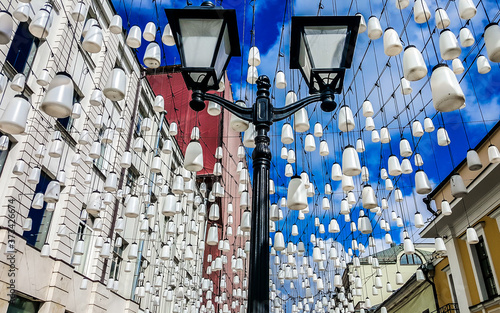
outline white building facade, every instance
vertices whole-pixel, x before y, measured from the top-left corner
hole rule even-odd
[[[13,23],[12,34],[8,42],[0,45],[0,63],[2,67],[2,92],[0,96],[0,129],[5,130],[10,116],[6,113],[10,103],[23,94],[30,103],[26,129],[18,135],[2,131],[0,193],[0,312],[48,312],[52,313],[77,312],[198,312],[200,305],[199,285],[206,227],[205,216],[198,214],[198,207],[204,200],[195,183],[196,175],[183,169],[183,155],[175,140],[175,125],[167,125],[161,100],[152,91],[133,52],[125,43],[125,35],[111,33],[109,27],[115,12],[108,1],[83,1],[85,9],[79,9],[76,1],[56,1],[47,6],[43,1],[34,0],[25,8],[25,2],[1,1],[3,23],[10,18]],[[66,79],[68,73],[73,84],[73,108],[69,117],[59,118],[46,114],[50,109],[42,110],[48,92],[55,87],[55,78]],[[87,51],[99,46],[84,43],[83,31],[93,32],[99,27],[102,38],[100,50],[94,53]],[[33,26],[50,13],[40,36],[47,38],[37,38],[33,33],[40,35]],[[91,17],[99,26],[86,27]]]

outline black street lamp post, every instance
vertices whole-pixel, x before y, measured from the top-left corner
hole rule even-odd
[[[187,7],[183,9],[165,9],[181,59],[181,68],[187,87],[193,90],[190,106],[195,112],[205,109],[205,101],[213,101],[240,118],[254,124],[256,133],[255,142],[256,146],[252,154],[253,168],[249,280],[248,295],[248,313],[269,313],[269,174],[272,155],[269,146],[270,140],[268,133],[273,123],[285,119],[311,103],[321,101],[321,109],[326,112],[332,112],[337,106],[333,95],[341,92],[345,71],[351,64],[360,20],[359,16],[325,17],[292,17],[291,68],[300,69],[309,88],[311,95],[283,108],[277,108],[272,105],[269,90],[271,86],[268,76],[260,76],[257,81],[257,96],[252,108],[246,108],[206,91],[217,89],[231,56],[240,56],[235,11],[216,8],[211,2],[205,2],[199,7]]]

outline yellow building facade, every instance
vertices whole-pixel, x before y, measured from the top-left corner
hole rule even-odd
[[[499,283],[500,273],[500,165],[496,163],[490,163],[488,156],[488,147],[492,144],[499,146],[500,142],[500,124],[499,122],[478,145],[475,149],[479,155],[483,166],[480,170],[472,171],[467,167],[467,160],[462,161],[449,176],[440,183],[427,198],[434,201],[437,211],[434,211],[429,205],[429,210],[433,211],[435,217],[420,234],[422,238],[444,237],[447,252],[434,257],[435,274],[434,279],[439,303],[441,307],[449,303],[457,303],[460,312],[500,312],[500,287]],[[451,195],[451,175],[456,173],[460,174],[467,189],[467,195],[461,198],[456,198]],[[468,228],[474,228],[478,236],[478,244],[468,244],[466,232]],[[445,199],[450,205],[452,214],[442,214],[442,204]]]

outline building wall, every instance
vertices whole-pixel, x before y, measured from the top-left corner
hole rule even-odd
[[[362,296],[354,296],[355,303],[362,301],[367,297],[370,298],[372,306],[375,306],[383,302],[393,294],[386,291],[386,283],[390,282],[391,286],[394,291],[401,287],[396,284],[396,274],[398,271],[402,274],[404,283],[406,282],[413,276],[420,265],[400,265],[400,259],[404,252],[400,251],[396,257],[397,262],[384,263],[380,262],[381,269],[383,274],[382,279],[383,288],[378,290],[379,294],[376,296],[372,296],[372,287],[374,284],[375,271],[370,264],[361,264],[361,267],[357,271],[358,275],[362,278],[363,283]],[[432,247],[425,245],[418,245],[417,243],[416,248],[420,250],[432,250]],[[350,263],[348,269],[349,273],[353,273],[356,269],[352,267],[352,263]],[[417,254],[421,259],[424,264],[426,261],[425,257],[421,254],[417,252]]]
[[[435,285],[438,298],[439,306],[443,306],[449,303],[453,303],[454,301],[452,298],[450,287],[448,280],[447,273],[442,270],[449,266],[448,258],[446,257],[441,260],[435,266],[435,275],[433,279]]]
[[[478,171],[472,171],[468,169],[466,162],[459,167],[457,169],[455,172],[458,172],[462,178],[466,186],[467,186],[471,183],[485,170],[489,163],[488,154],[488,148],[490,144],[499,147],[500,145],[500,128],[497,128],[491,135],[486,142],[481,145],[478,149],[475,149],[478,154],[482,164],[483,164],[483,168]],[[442,186],[440,186],[436,193],[432,197],[435,201],[435,205],[439,212],[441,209],[441,201],[446,200],[451,203],[454,198],[451,194],[451,187],[449,181],[444,181]]]
[[[171,186],[174,176],[182,172],[183,157],[175,138],[168,133],[169,124],[152,107],[156,95],[143,77],[142,68],[133,51],[126,46],[124,36],[111,34],[108,30],[109,21],[116,12],[108,1],[85,1],[102,27],[104,36],[103,48],[99,53],[91,54],[81,49],[80,37],[84,23],[76,23],[66,17],[77,1],[65,0],[54,2],[53,23],[47,40],[40,44],[27,80],[26,94],[30,96],[32,105],[25,135],[8,135],[12,144],[0,178],[0,220],[0,313],[7,312],[11,280],[8,275],[10,266],[9,254],[5,254],[10,236],[15,236],[16,294],[42,303],[40,312],[140,312],[153,306],[153,293],[140,300],[134,296],[138,272],[145,277],[139,286],[153,281],[158,274],[163,278],[161,286],[154,291],[161,296],[175,277],[177,286],[184,286],[189,300],[186,304],[176,301],[182,309],[189,307],[196,311],[197,292],[201,268],[202,254],[195,253],[194,261],[184,261],[183,243],[192,243],[196,253],[206,226],[201,222],[197,233],[177,232],[173,234],[166,234],[167,221],[173,220],[178,227],[197,215],[191,197],[184,193],[180,197],[182,213],[166,219],[161,213],[164,200],[160,195],[161,187],[152,183],[157,177],[150,172],[151,161],[156,154],[159,137],[174,141],[172,155],[161,154],[162,170],[167,186]],[[137,183],[142,177],[150,195],[158,197],[155,214],[148,222],[148,232],[140,235],[140,219],[125,218],[125,230],[119,234],[129,245],[122,252],[122,263],[118,270],[119,284],[115,291],[105,287],[116,274],[111,272],[112,258],[108,259],[99,256],[100,249],[93,246],[100,235],[114,242],[118,235],[113,230],[116,218],[124,215],[125,203],[114,193],[111,204],[103,207],[99,215],[103,223],[102,230],[93,229],[94,225],[88,224],[90,236],[84,235],[88,244],[87,265],[82,269],[77,266],[73,253],[82,211],[93,191],[102,189],[107,175],[113,171],[123,178],[122,190],[126,188],[127,172],[119,166],[122,154],[135,142],[138,119],[136,108],[153,121],[151,131],[140,130],[146,144],[143,152],[133,152],[132,168],[138,179],[130,185],[132,194],[138,194],[142,186]],[[51,218],[46,223],[47,241],[50,245],[50,257],[42,257],[39,252],[43,241],[36,247],[27,244],[23,237],[23,225],[30,211],[35,187],[26,181],[27,175],[17,176],[11,173],[18,158],[23,158],[30,169],[37,164],[53,180],[61,169],[66,172],[66,180]],[[75,121],[68,131],[58,121],[38,110],[46,91],[35,82],[43,69],[49,69],[51,78],[59,71],[66,70],[72,77],[77,91],[82,94],[83,116]],[[103,154],[103,163],[73,166],[69,163],[79,150],[83,158],[89,153],[90,146],[77,143],[80,133],[87,129],[92,140],[98,140],[100,129],[91,125],[98,115],[103,114],[103,124],[113,129],[121,116],[125,122],[125,132],[117,132]],[[112,70],[117,65],[122,66],[127,74],[126,98],[115,103],[106,99],[101,106],[91,106],[88,100],[95,87],[104,88]],[[51,138],[56,130],[60,131],[64,142],[63,158],[55,159],[47,156],[41,160],[34,154],[40,144],[51,145]],[[10,78],[17,72],[5,62],[11,44],[0,46],[0,62],[3,66],[2,73]],[[169,242],[173,246],[175,256],[172,261],[163,262],[158,259],[163,244]],[[0,100],[0,113],[16,93],[7,86]],[[138,259],[127,259],[132,242],[139,243],[141,254]],[[156,312],[172,312],[174,304],[162,300]],[[13,229],[9,232],[9,205],[13,205],[16,213]],[[0,1],[2,6],[12,12],[17,6],[17,2]],[[66,224],[70,236],[58,236],[59,224]],[[45,1],[35,0],[31,2],[35,13]],[[84,291],[79,287],[84,279],[88,280],[88,286]],[[131,262],[133,271],[125,272],[127,260]],[[149,266],[137,266],[142,256]],[[76,188],[76,196],[70,196],[71,185]],[[89,173],[91,178],[89,185],[83,182]],[[68,22],[77,29],[68,28]],[[188,174],[195,180],[195,174]]]
[[[166,67],[153,71],[149,71],[147,78],[156,94],[162,94],[166,101],[167,118],[170,123],[174,122],[179,125],[179,133],[177,137],[181,151],[183,151],[190,140],[191,129],[195,126],[199,128],[204,157],[204,169],[198,173],[198,183],[206,183],[210,190],[213,183],[219,181],[224,188],[224,197],[218,198],[217,202],[220,208],[220,220],[214,221],[205,219],[205,236],[213,222],[218,226],[219,240],[229,239],[230,251],[222,251],[216,246],[206,246],[203,259],[202,272],[203,278],[212,281],[213,287],[211,299],[207,299],[207,294],[203,293],[203,302],[206,306],[207,301],[214,303],[216,311],[223,310],[223,303],[216,304],[216,296],[221,296],[224,292],[228,300],[223,302],[229,304],[230,312],[239,312],[239,306],[231,307],[233,301],[240,304],[245,300],[232,294],[240,289],[242,293],[246,288],[243,282],[246,272],[236,273],[232,259],[238,252],[243,250],[249,236],[237,236],[237,230],[240,224],[243,211],[240,207],[241,196],[239,192],[239,173],[237,167],[240,160],[237,156],[241,140],[240,134],[233,131],[230,126],[231,113],[224,110],[217,116],[212,116],[207,113],[206,109],[196,113],[189,106],[191,91],[187,89],[178,67]],[[209,257],[213,260],[221,256],[226,256],[228,260],[221,271],[212,271],[209,275],[206,270],[212,263],[208,262]],[[220,161],[223,169],[221,178],[213,175],[213,167],[217,161],[214,155],[216,147],[222,147],[223,155]],[[225,89],[216,93],[228,101],[234,101],[229,79],[225,76]],[[221,289],[221,280],[225,276],[226,287]],[[233,204],[233,213],[229,214],[228,209],[229,204]],[[240,282],[236,285],[233,278],[238,274]],[[249,199],[251,203],[251,187],[248,183]],[[232,216],[233,223],[229,225],[228,221],[229,215]],[[232,228],[232,235],[227,235],[228,227]],[[206,202],[208,213],[212,203]],[[242,159],[243,164],[248,167],[246,159]],[[247,262],[243,259],[246,270]]]

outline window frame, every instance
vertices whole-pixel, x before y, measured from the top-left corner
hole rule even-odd
[[[409,255],[408,255],[403,252],[399,258],[399,265],[404,266],[413,266],[420,265],[424,264],[423,261],[422,257],[418,254],[416,253]],[[407,258],[406,259],[408,263],[403,263],[401,262],[403,258]],[[415,258],[419,258],[417,259],[420,260],[420,263],[415,263]],[[413,263],[409,263],[410,259],[409,259],[410,257],[413,261]]]
[[[448,283],[450,291],[451,296],[453,303],[458,303],[458,300],[455,285],[454,279],[452,274],[451,269],[449,265],[446,266],[446,267],[442,269],[442,272],[444,272],[447,278]]]
[[[116,238],[121,237],[122,239],[122,244],[120,248],[113,246],[111,265],[110,266],[109,278],[113,278],[115,281],[120,279],[121,273],[122,265],[124,261],[123,253],[128,246],[129,244],[123,237],[117,234],[117,235],[115,239],[116,242]]]
[[[19,43],[19,40],[16,40],[19,31],[26,26],[27,34],[32,37],[31,44],[24,63],[22,66],[22,70],[20,72],[16,67],[17,59],[19,55],[20,48],[15,58],[14,64],[11,63],[11,60],[9,60],[9,56],[13,47],[13,45],[10,46],[7,52],[4,63],[8,63],[16,73],[23,73],[27,78],[32,68],[32,66],[35,60],[37,50],[38,50],[41,44],[41,40],[35,37],[30,33],[28,28],[31,21],[31,19],[26,22],[20,22],[17,27],[12,41],[13,42]]]
[[[89,214],[87,219],[84,221],[80,220],[76,238],[74,244],[73,251],[78,241],[82,236],[85,241],[84,252],[82,257],[82,261],[80,265],[74,265],[75,270],[85,276],[88,276],[88,272],[91,266],[91,259],[92,251],[89,247],[93,245],[94,232],[93,225],[95,218],[93,215]],[[72,265],[73,263],[74,254],[72,254],[71,263]],[[83,205],[82,210],[86,210],[86,205]]]
[[[31,212],[42,212],[39,226],[36,235],[32,230],[28,232],[24,230],[22,237],[26,240],[26,244],[35,248],[41,250],[46,241],[49,236],[52,219],[55,211],[46,211],[47,203],[44,201],[43,207],[40,209],[33,209],[30,204],[29,212],[27,217],[32,217]],[[40,176],[40,181],[35,187],[33,194],[34,195],[39,192],[44,192],[49,184],[53,179],[46,171],[42,169]],[[29,233],[36,238],[34,243],[30,243],[30,240],[26,237]],[[41,185],[43,178],[44,184],[47,178],[47,182],[45,186]],[[38,186],[42,186],[43,189],[39,189]],[[45,232],[42,230],[45,229]],[[42,235],[42,237],[39,236]]]
[[[489,298],[486,289],[482,272],[477,254],[475,245],[471,245],[467,243],[467,247],[470,260],[473,271],[474,278],[480,299],[481,303],[482,302],[494,299],[496,297]],[[499,295],[499,285],[495,269],[492,263],[491,259],[491,255],[488,243],[484,231],[482,222],[474,226],[474,228],[479,238],[483,240],[488,258],[488,260],[492,273],[495,285],[497,296]],[[461,239],[466,240],[466,235]]]

